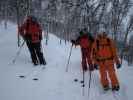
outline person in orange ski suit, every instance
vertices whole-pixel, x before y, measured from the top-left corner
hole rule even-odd
[[[101,32],[103,33],[98,34],[94,41],[92,49],[92,58],[95,63],[99,66],[99,71],[100,75],[101,83],[104,89],[104,90],[108,90],[109,88],[109,80],[110,80],[113,92],[114,90],[118,91],[120,87],[117,76],[116,75],[115,68],[114,64],[116,63],[116,67],[119,68],[121,67],[121,64],[117,54],[117,52],[114,42],[113,44],[113,40],[110,39],[105,32]]]
[[[82,29],[79,33],[80,34],[78,38],[75,40],[71,40],[72,44],[79,45],[80,45],[81,49],[82,63],[82,69],[83,71],[87,71],[89,69],[91,71],[94,69],[92,64],[91,55],[91,48],[93,40],[93,36],[92,38],[91,34],[88,33],[86,29]]]

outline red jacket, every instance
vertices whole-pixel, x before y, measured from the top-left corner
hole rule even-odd
[[[18,30],[19,30],[20,35],[24,37],[26,39],[32,40],[31,41],[31,42],[35,42],[33,43],[41,41],[42,37],[42,30],[40,26],[37,22],[32,22],[31,20],[27,20],[25,23],[20,26]]]
[[[76,41],[77,46],[78,44],[82,47],[80,48],[90,48],[92,43],[93,42],[89,39],[87,34],[83,34],[85,35],[80,36]]]

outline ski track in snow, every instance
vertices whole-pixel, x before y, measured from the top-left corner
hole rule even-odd
[[[131,95],[131,91],[128,91],[129,94],[127,96],[127,90],[131,85],[128,87],[126,82],[122,80],[123,77],[120,77],[122,85],[120,90],[119,95],[115,95],[110,91],[103,93],[100,83],[99,78],[98,71],[94,71],[92,74],[91,88],[88,88],[89,80],[89,75],[87,71],[85,74],[85,81],[84,96],[82,95],[83,91],[83,87],[80,86],[83,85],[79,82],[82,81],[81,62],[80,64],[81,59],[80,50],[78,47],[72,49],[72,54],[70,60],[68,72],[65,72],[67,62],[71,45],[70,43],[64,44],[66,43],[59,44],[59,39],[53,35],[50,34],[50,39],[49,37],[48,45],[45,45],[45,38],[42,43],[42,44],[44,56],[46,60],[47,64],[43,70],[42,67],[44,66],[33,66],[31,63],[28,50],[25,44],[21,51],[21,52],[16,61],[13,65],[12,62],[12,58],[13,60],[18,49],[17,46],[16,30],[16,26],[12,24],[9,24],[9,29],[5,30],[1,27],[0,36],[1,36],[0,43],[1,48],[0,49],[0,80],[1,78],[0,87],[0,100],[56,100],[109,100],[116,100],[113,95],[117,96],[117,100],[132,100],[133,96]],[[24,74],[25,78],[20,78],[19,76]],[[75,77],[79,81],[75,82],[74,82]],[[33,80],[34,78],[38,78],[38,80]],[[122,76],[124,76],[124,74],[119,74]],[[133,80],[129,82],[133,83]],[[1,34],[5,33],[6,34],[2,35]],[[121,72],[124,68],[120,70]],[[129,72],[132,74],[133,76],[133,73]]]

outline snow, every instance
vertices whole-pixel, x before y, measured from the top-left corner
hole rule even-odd
[[[45,45],[45,39],[43,40],[42,45],[45,58],[47,62],[46,68],[42,69],[43,66],[38,66],[36,67],[32,65],[30,59],[28,50],[25,44],[24,47],[23,47],[14,65],[12,62],[18,50],[19,50],[17,46],[17,30],[16,25],[12,24],[13,23],[8,23],[8,28],[9,29],[5,30],[2,23],[0,26],[0,80],[0,100],[117,100],[113,95],[111,91],[106,92],[108,93],[103,93],[102,89],[100,84],[98,71],[94,71],[92,74],[92,78],[91,87],[89,91],[88,89],[89,79],[89,75],[87,71],[85,74],[85,80],[84,97],[83,94],[83,89],[80,82],[82,80],[81,63],[80,47],[74,48],[73,46],[68,72],[65,71],[68,59],[71,46],[71,44],[67,42],[66,46],[64,42],[60,45],[59,40],[60,39],[55,36],[49,33],[49,38],[48,45]],[[126,62],[125,61],[122,67],[122,68],[117,71],[117,74],[120,80],[121,87],[118,98],[120,100],[132,100],[133,96],[132,94],[133,90],[133,66],[127,66]],[[20,75],[24,75],[27,77],[25,78],[21,78],[17,77]],[[74,82],[74,78],[78,78],[78,82]],[[39,80],[34,81],[33,78],[38,78]]]

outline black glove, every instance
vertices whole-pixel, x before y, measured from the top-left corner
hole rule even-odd
[[[24,35],[23,39],[26,41],[31,42],[32,41],[32,37],[29,35]]]
[[[25,35],[21,35],[24,41],[25,39],[26,41],[26,36]]]
[[[71,40],[71,43],[74,44],[75,44],[75,40]]]
[[[98,70],[99,69],[97,64],[92,65],[94,66],[94,69]]]
[[[121,64],[118,64],[116,65],[117,69],[121,68]]]

